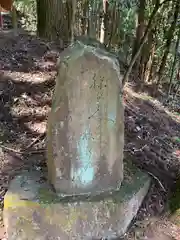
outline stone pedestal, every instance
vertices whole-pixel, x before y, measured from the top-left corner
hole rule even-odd
[[[119,65],[115,57],[97,44],[78,41],[67,48],[60,56],[59,68],[51,110],[48,121],[47,144],[47,153],[48,181],[44,181],[40,172],[23,173],[12,181],[4,201],[4,222],[8,236],[8,240],[44,240],[48,239],[73,240],[112,239],[124,234],[131,221],[136,214],[148,190],[150,180],[148,176],[128,162],[123,163],[124,133],[124,112],[122,100],[122,86]],[[50,188],[50,182],[55,192]]]
[[[84,196],[72,198],[73,197],[67,197],[61,198],[53,192],[47,182],[43,178],[41,173],[36,171],[28,172],[24,172],[15,178],[11,183],[8,191],[5,196],[4,203],[4,222],[8,237],[8,240],[44,240],[48,239],[59,240],[85,240],[100,239],[104,238],[109,239],[113,239],[124,234],[133,218],[136,214],[148,190],[150,182],[149,177],[130,163],[125,163],[124,181],[119,191],[113,192],[108,196],[102,195],[91,197]]]

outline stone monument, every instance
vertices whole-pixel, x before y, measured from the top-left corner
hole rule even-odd
[[[48,181],[42,180],[43,173],[34,170],[25,172],[13,179],[5,196],[4,203],[4,222],[8,236],[8,240],[21,239],[33,240],[58,239],[65,240],[74,239],[78,240],[107,239],[114,239],[124,234],[133,218],[136,214],[148,190],[150,182],[149,177],[138,169],[128,160],[123,161],[124,135],[124,112],[122,100],[122,88],[120,70],[117,60],[100,45],[78,40],[61,53],[58,73],[51,111],[48,118],[47,141],[47,155]]]
[[[51,111],[48,123],[48,164],[49,178],[58,193],[66,195],[74,195],[85,194],[96,195],[100,193],[119,189],[123,178],[123,158],[124,136],[124,113],[120,91],[122,87],[118,64],[115,58],[102,49],[85,45],[80,42],[75,42],[77,43],[65,50],[59,64],[59,72]]]

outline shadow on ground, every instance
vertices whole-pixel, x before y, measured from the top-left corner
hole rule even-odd
[[[0,115],[0,167],[0,191],[1,200],[3,200],[3,195],[7,186],[8,180],[16,173],[16,169],[20,169],[30,165],[36,165],[41,164],[38,162],[45,162],[44,150],[40,151],[43,152],[39,155],[37,149],[46,147],[45,146],[44,134],[46,130],[46,121],[51,102],[51,97],[53,90],[54,80],[56,73],[56,62],[59,55],[60,49],[58,45],[37,39],[36,37],[29,34],[21,29],[18,31],[18,35],[16,37],[13,31],[1,31],[0,34]],[[40,135],[43,136],[30,148],[26,151],[27,147]],[[23,151],[25,154],[19,154],[18,151]]]
[[[148,95],[150,97],[155,98],[159,101],[171,111],[180,113],[180,98],[179,91],[177,91],[177,87],[179,86],[174,86],[172,87],[170,95],[168,97],[169,85],[168,83],[163,83],[163,85],[159,87],[158,91],[156,83],[146,83],[142,86],[139,86],[139,84],[137,84],[130,82],[132,83],[132,87],[135,92],[144,93]]]
[[[148,169],[147,170],[161,177],[161,173],[168,178],[175,178],[179,175],[180,157],[178,151],[180,148],[180,143],[178,140],[180,137],[180,120],[174,115],[162,106],[161,103],[151,98],[147,99],[140,95],[131,91],[125,96],[126,108],[125,114],[126,122],[125,120],[126,130],[126,138],[127,142],[126,147],[127,153],[129,149],[132,155],[133,152],[133,156],[137,158],[137,165],[142,161],[143,166],[147,165]]]
[[[48,112],[50,109],[51,102],[51,98],[53,87],[55,82],[53,78],[48,79],[41,83],[19,82],[15,81],[9,77],[1,77],[0,82],[2,89],[0,96],[0,138],[2,150],[9,154],[21,152],[23,151],[25,156],[30,152],[35,152],[37,150],[34,146],[30,147],[32,141],[42,135],[46,133],[46,123]],[[41,148],[45,148],[44,143]],[[24,150],[28,148],[28,151]]]
[[[168,199],[171,193],[170,190],[174,190],[176,178],[179,178],[180,172],[180,157],[179,153],[180,145],[180,123],[180,119],[178,119],[166,109],[157,101],[147,97],[145,98],[140,94],[135,93],[131,88],[127,88],[124,95],[125,107],[125,158],[131,158],[136,165],[150,174],[153,184],[149,192],[137,217],[137,219],[141,219],[148,214],[148,215],[153,216],[161,215],[167,208]]]

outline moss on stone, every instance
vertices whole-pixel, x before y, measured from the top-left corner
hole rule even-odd
[[[6,195],[6,197],[4,199],[4,208],[6,209],[10,208],[27,207],[35,207],[39,205],[38,202],[27,200],[29,199],[25,200],[21,199],[18,194],[14,194],[13,193]]]

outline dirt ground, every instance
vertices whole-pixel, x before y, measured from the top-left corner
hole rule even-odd
[[[60,50],[56,44],[45,42],[25,33],[22,33],[15,37],[12,32],[0,32],[0,200],[1,212],[3,208],[3,198],[8,186],[9,181],[22,169],[35,168],[40,168],[46,172],[46,126],[47,116],[50,109],[52,96],[55,83],[56,69],[56,61]],[[144,94],[135,93],[129,85],[125,90],[124,98],[125,108],[125,158],[131,158],[141,168],[152,176],[152,186],[141,208],[127,237],[129,239],[139,239],[138,234],[142,234],[142,229],[146,229],[142,223],[147,224],[145,220],[149,217],[157,218],[166,211],[168,198],[170,193],[168,189],[173,189],[174,183],[179,175],[180,171],[180,115],[171,112],[162,106],[160,102]],[[4,230],[1,218],[0,240],[4,238]],[[134,232],[135,227],[141,229],[140,233]],[[146,239],[156,239],[150,237]]]

